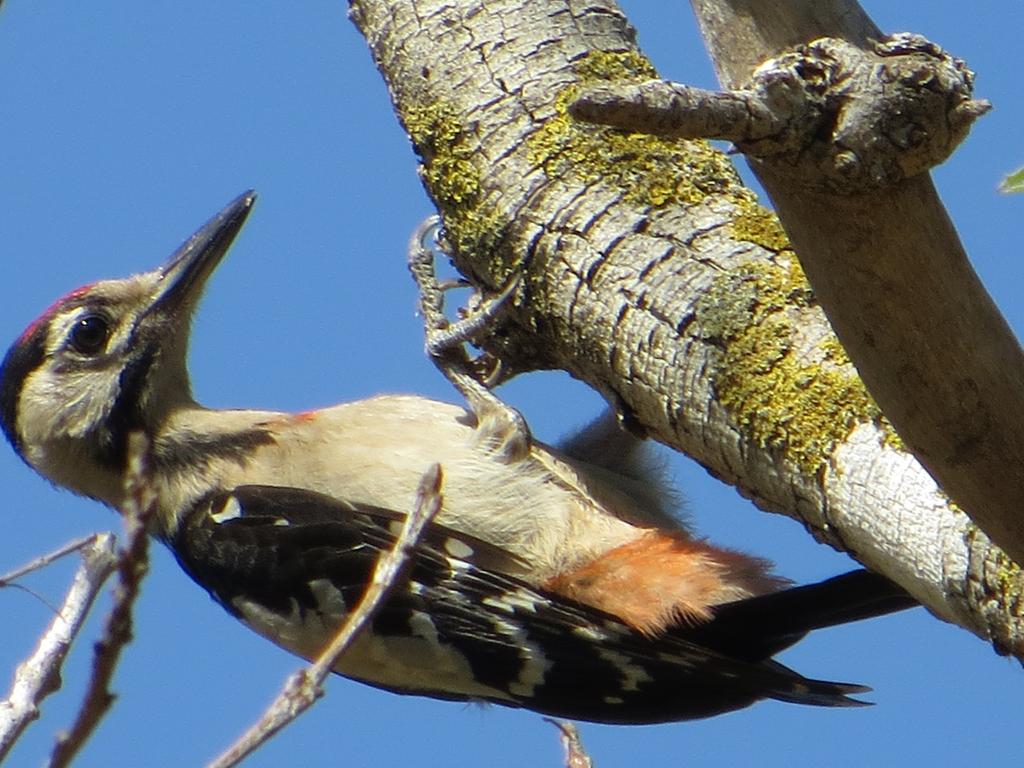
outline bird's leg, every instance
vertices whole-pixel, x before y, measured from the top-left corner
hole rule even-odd
[[[502,379],[501,362],[483,353],[475,359],[468,354],[465,345],[474,343],[487,332],[520,282],[515,277],[497,294],[485,297],[478,292],[476,299],[460,310],[460,319],[450,322],[445,313],[445,293],[453,288],[468,286],[464,280],[439,281],[434,267],[437,253],[444,253],[438,216],[431,216],[424,220],[413,233],[408,246],[408,264],[420,292],[420,306],[425,328],[425,350],[437,367],[464,397],[477,419],[478,438],[506,461],[515,461],[528,454],[531,440],[529,429],[522,415],[495,395],[490,388]]]
[[[416,229],[410,241],[408,258],[410,270],[419,288],[426,333],[426,351],[434,358],[441,356],[453,348],[459,348],[468,343],[473,343],[487,331],[519,284],[519,278],[514,278],[497,294],[485,297],[478,291],[467,307],[460,309],[461,318],[453,322],[445,316],[444,294],[453,288],[472,287],[469,282],[461,279],[442,281],[437,279],[434,267],[437,253],[446,254],[440,234],[440,221],[436,215],[425,219]]]

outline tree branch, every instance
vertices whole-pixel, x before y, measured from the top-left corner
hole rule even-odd
[[[61,687],[63,663],[105,581],[116,568],[115,541],[111,534],[97,534],[71,543],[0,578],[0,585],[5,586],[26,574],[38,569],[71,552],[82,551],[82,560],[61,607],[40,639],[35,651],[17,668],[13,685],[7,699],[0,706],[0,763],[4,760],[29,724],[39,717],[43,700]]]
[[[669,137],[725,139],[734,143],[749,158],[759,159],[798,188],[844,195],[870,193],[924,172],[947,159],[965,137],[974,120],[992,107],[988,102],[972,99],[973,73],[939,47],[917,35],[902,34],[874,43],[870,52],[834,38],[821,38],[760,64],[746,90],[712,92],[662,81],[616,87],[607,86],[586,91],[570,107],[570,113],[579,118],[634,131]]]
[[[923,467],[907,452],[868,394],[832,333],[778,222],[742,187],[728,159],[700,142],[628,134],[575,121],[567,108],[585,88],[647,82],[657,75],[635,46],[633,30],[611,0],[578,4],[564,0],[472,2],[353,0],[350,14],[369,42],[399,114],[422,160],[422,179],[441,211],[457,268],[484,293],[495,294],[519,273],[523,284],[503,314],[504,326],[480,343],[512,371],[560,367],[601,391],[629,426],[687,453],[763,508],[800,518],[814,534],[902,584],[933,611],[995,641],[998,648],[1024,654],[1024,626],[1013,608],[1024,581],[1005,555],[941,494]],[[832,222],[838,214],[816,211],[820,221]]]
[[[155,495],[152,490],[148,465],[149,443],[142,433],[136,432],[129,436],[125,482],[127,502],[121,512],[124,523],[126,543],[118,555],[115,569],[118,575],[118,582],[114,590],[112,606],[106,620],[102,637],[96,642],[92,673],[75,721],[69,730],[57,738],[49,763],[50,768],[61,768],[70,764],[95,730],[112,705],[116,697],[109,688],[123,649],[133,640],[133,608],[148,568],[148,523],[155,510]]]
[[[856,189],[830,183],[833,170],[824,162],[799,163],[763,156],[751,158],[750,165],[769,193],[812,285],[838,336],[874,396],[903,439],[943,488],[1016,563],[1024,563],[1024,518],[1018,511],[1024,492],[1024,473],[1005,471],[1024,462],[1024,352],[972,268],[955,231],[924,169],[944,159],[948,151],[929,152],[934,145],[952,148],[984,104],[955,98],[969,92],[972,75],[963,65],[920,37],[904,35],[886,42],[855,1],[737,3],[732,0],[695,0],[694,7],[724,86],[744,89],[765,60],[795,45],[823,37],[846,40],[826,94],[825,130],[808,139],[796,152],[805,158],[846,158],[838,173],[871,176],[880,183]],[[866,144],[880,145],[891,139],[905,168],[895,175],[865,151]],[[813,18],[812,29],[800,25]]]
[[[561,740],[565,754],[565,768],[593,768],[593,762],[583,746],[578,730],[574,724],[549,718],[543,718],[559,730]]]

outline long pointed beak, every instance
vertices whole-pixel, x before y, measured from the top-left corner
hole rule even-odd
[[[197,298],[209,277],[225,255],[244,224],[256,200],[256,193],[250,189],[232,201],[191,236],[170,258],[161,269],[159,289],[148,312],[158,312],[165,315],[173,315]]]

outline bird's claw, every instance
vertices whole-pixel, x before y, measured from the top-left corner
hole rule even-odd
[[[419,288],[421,313],[424,319],[426,351],[437,367],[464,397],[477,418],[479,440],[507,460],[512,462],[528,453],[531,439],[528,426],[520,413],[499,399],[490,388],[503,380],[507,372],[500,361],[485,352],[475,357],[468,355],[465,344],[474,344],[486,334],[503,308],[519,287],[519,276],[512,278],[499,293],[486,297],[478,290],[468,306],[460,309],[460,319],[451,322],[445,314],[445,293],[451,289],[471,285],[465,280],[438,280],[435,269],[437,253],[445,253],[439,218],[431,215],[414,230],[408,246],[408,266]]]

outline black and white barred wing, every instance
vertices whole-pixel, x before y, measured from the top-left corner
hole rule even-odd
[[[390,690],[447,699],[488,701],[568,718],[613,723],[651,723],[703,717],[746,706],[764,697],[829,707],[855,705],[845,694],[865,691],[864,687],[806,679],[773,661],[747,661],[686,639],[685,630],[658,638],[645,637],[608,615],[535,588],[509,574],[523,565],[503,550],[439,525],[430,525],[390,597],[339,663],[338,673]],[[317,655],[360,599],[380,553],[393,545],[403,517],[399,512],[345,503],[307,490],[264,486],[244,486],[206,498],[192,511],[170,544],[183,568],[230,612],[279,645],[307,658]]]

